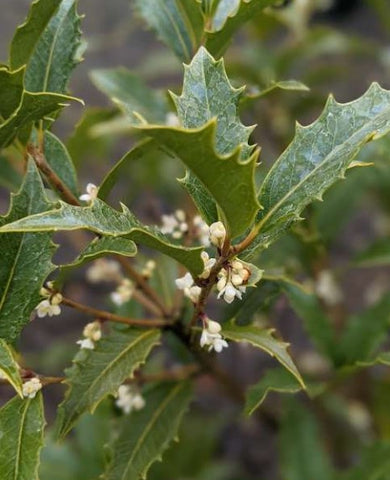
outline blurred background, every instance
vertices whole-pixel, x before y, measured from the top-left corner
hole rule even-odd
[[[287,298],[273,282],[264,282],[251,298],[250,312],[259,324],[274,326],[285,340],[291,343],[291,354],[302,371],[321,393],[310,403],[303,394],[292,400],[272,393],[263,406],[268,415],[244,419],[237,408],[205,377],[198,384],[199,393],[194,409],[184,423],[180,442],[164,456],[165,463],[152,467],[151,479],[266,480],[390,479],[390,447],[390,374],[387,366],[340,373],[330,362],[310,327],[314,311],[292,294]],[[240,106],[245,125],[258,124],[251,139],[262,147],[258,182],[292,138],[296,120],[305,125],[316,119],[331,92],[340,103],[352,100],[363,94],[374,80],[390,89],[390,6],[388,0],[315,0],[308,2],[298,0],[281,6],[247,24],[235,37],[224,58],[228,75],[235,86],[247,85],[247,95]],[[365,149],[359,160],[375,163],[371,169],[357,169],[326,194],[324,203],[313,205],[305,214],[305,221],[261,256],[259,266],[278,275],[289,275],[314,289],[324,314],[329,316],[337,332],[347,326],[352,314],[357,318],[388,298],[390,290],[390,139],[385,139]],[[66,143],[79,172],[81,192],[89,181],[98,185],[112,165],[120,159],[137,140],[120,111],[95,84],[91,71],[125,66],[148,86],[180,93],[183,71],[180,61],[149,31],[128,0],[79,0],[79,12],[86,15],[81,24],[86,45],[84,61],[75,69],[70,86],[71,95],[84,99],[86,106],[71,105],[56,123],[53,131]],[[122,178],[109,198],[113,206],[122,201],[147,223],[159,225],[161,215],[183,207],[189,216],[195,215],[194,207],[175,178],[183,176],[182,168],[166,158],[163,163],[147,162],[130,166],[127,178]],[[104,459],[103,446],[110,434],[106,419],[112,412],[112,402],[105,402],[94,417],[85,416],[68,443],[61,446],[51,444],[44,450],[41,480],[51,480],[54,466],[57,479],[91,480],[97,477]],[[85,318],[65,308],[61,319],[41,319],[25,329],[20,345],[26,364],[48,375],[60,375],[75,354]],[[263,354],[234,346],[220,357],[230,372],[246,384],[255,383],[275,362]],[[86,283],[84,267],[72,272],[65,286],[67,296],[106,309],[111,285]],[[0,61],[6,63],[8,45],[16,27],[26,18],[30,0],[1,0],[0,33]],[[91,237],[82,233],[55,236],[60,245],[54,261],[60,263],[71,261]],[[10,191],[16,191],[20,179],[16,175],[0,185],[0,213],[7,212]],[[59,386],[47,387],[47,414],[50,424],[64,390]],[[388,345],[389,310],[383,309],[376,314],[384,318],[380,345]],[[366,475],[359,465],[365,461],[382,465],[377,476]],[[227,308],[222,312],[212,306],[220,321],[245,313]],[[160,268],[172,283],[178,272],[166,260]],[[134,313],[139,308],[131,303],[121,312]],[[0,398],[5,399],[11,393],[1,388]],[[144,251],[140,263],[150,255]],[[321,390],[324,382],[332,385]],[[156,354],[155,365],[162,359]]]

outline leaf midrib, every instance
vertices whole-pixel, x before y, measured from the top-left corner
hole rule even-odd
[[[21,456],[21,451],[22,439],[24,431],[24,426],[28,408],[31,402],[31,399],[27,399],[23,401],[22,406],[24,407],[22,415],[20,420],[21,420],[19,424],[20,426],[19,430],[18,439],[17,449],[15,462],[14,479],[14,480],[18,480],[19,470],[19,460]]]

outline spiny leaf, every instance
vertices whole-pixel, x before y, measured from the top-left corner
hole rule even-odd
[[[56,247],[51,241],[51,233],[0,233],[0,250],[2,254],[0,273],[0,337],[11,342],[16,339],[25,325],[29,322],[31,313],[39,301],[40,297],[39,292],[42,285],[47,276],[54,268],[51,259]],[[52,206],[45,197],[43,184],[34,163],[29,161],[26,177],[18,194],[13,196],[9,212],[6,217],[0,217],[0,227],[29,215],[48,210]]]
[[[138,480],[145,477],[152,463],[159,459],[170,443],[176,436],[182,417],[187,409],[192,396],[191,384],[187,382],[174,383],[166,382],[153,386],[145,395],[146,406],[141,410],[133,413],[127,418],[123,419],[121,431],[118,438],[112,446],[112,459],[103,478],[107,480]]]
[[[264,208],[258,215],[258,227],[259,235],[248,251],[247,256],[258,248],[263,248],[278,238],[293,222],[298,220],[301,213],[307,205],[317,199],[321,199],[325,191],[339,179],[344,177],[346,171],[361,148],[369,141],[378,139],[390,131],[390,93],[374,83],[362,97],[350,103],[340,104],[330,97],[323,112],[317,121],[306,127],[298,125],[295,138],[274,165],[263,182],[259,195],[259,199]]]
[[[259,207],[255,198],[254,182],[251,178],[256,158],[256,153],[251,157],[253,150],[248,144],[248,138],[254,127],[247,127],[242,124],[238,115],[238,105],[243,89],[233,89],[226,74],[223,61],[215,61],[205,48],[201,48],[192,60],[191,64],[185,67],[183,90],[181,96],[173,96],[181,124],[187,129],[199,128],[216,118],[216,127],[214,140],[216,153],[221,156],[232,154],[240,146],[241,150],[239,157],[242,162],[249,161],[245,168],[236,168],[236,175],[246,175],[246,183],[247,195],[242,198],[244,202],[241,215],[248,217],[243,219],[243,223],[252,221],[254,213]],[[215,203],[215,189],[219,188],[222,193],[231,192],[230,185],[226,185],[223,176],[224,167],[220,163],[217,169],[210,170],[209,176],[215,176],[220,182],[219,186],[210,191],[209,183],[205,183],[205,175],[201,176],[190,164],[185,163],[190,170],[181,181],[194,200],[201,213],[209,224],[217,220],[218,215]],[[240,203],[239,193],[245,191],[242,184],[237,189],[233,201]],[[235,177],[239,185],[242,177]],[[219,203],[220,207],[224,210],[223,206]]]
[[[108,395],[116,393],[119,387],[127,378],[131,377],[134,370],[145,361],[153,347],[159,342],[160,332],[154,329],[144,330],[129,328],[125,330],[113,331],[96,343],[94,350],[81,349],[74,359],[74,366],[66,371],[66,382],[70,386],[65,399],[59,408],[57,423],[57,435],[62,438],[68,433],[81,415],[87,411],[92,413],[103,399]]]
[[[156,31],[160,39],[170,47],[180,60],[185,61],[190,60],[201,43],[203,32],[204,20],[201,5],[198,0],[135,0],[135,6],[137,10],[149,26]]]
[[[267,371],[258,383],[249,387],[246,393],[245,414],[250,416],[263,402],[270,392],[289,393],[296,393],[302,389],[301,385],[297,381],[295,377],[290,374],[287,370],[280,368],[275,368]]]
[[[243,24],[257,16],[267,7],[276,3],[276,0],[221,0],[219,3],[213,19],[211,29],[207,30],[206,42],[206,46],[210,53],[216,57],[221,57],[228,46],[233,35]]]
[[[273,335],[274,329],[265,330],[252,325],[240,326],[236,325],[233,321],[227,324],[224,324],[222,334],[228,339],[238,342],[245,342],[259,348],[278,360],[297,380],[304,389],[305,387],[303,380],[292,359],[287,351],[289,344],[274,338]]]
[[[165,123],[165,118],[168,111],[168,104],[166,99],[161,92],[147,87],[141,79],[125,68],[121,67],[116,69],[93,70],[91,74],[91,78],[96,87],[104,93],[131,119],[132,123],[138,123],[139,119],[134,114],[135,111],[139,113],[150,122]]]
[[[171,257],[184,265],[193,275],[198,275],[203,271],[204,265],[200,255],[203,247],[189,248],[173,244],[155,228],[143,226],[129,210],[122,204],[122,212],[115,210],[97,198],[92,205],[85,207],[79,207],[60,202],[60,208],[46,213],[31,216],[4,226],[0,228],[0,232],[33,232],[87,229],[99,234],[115,237],[124,237],[157,250]]]
[[[65,93],[71,72],[80,59],[77,54],[80,46],[80,19],[76,10],[76,0],[63,0],[59,2],[50,0],[40,0],[32,5],[29,16],[24,24],[19,27],[11,44],[10,57],[10,63],[13,69],[26,64],[25,86],[27,90],[35,92],[52,92]]]
[[[11,348],[4,340],[0,338],[0,373],[2,373],[14,388],[21,398],[23,397],[22,390],[22,382],[20,374],[20,369],[18,364],[15,359],[15,354]]]
[[[39,453],[43,443],[43,437],[45,422],[44,417],[42,395],[40,391],[34,399],[22,399],[16,396],[0,409],[0,478],[3,480],[30,480],[38,478],[39,457]]]

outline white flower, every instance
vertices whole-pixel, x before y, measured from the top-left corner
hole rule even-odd
[[[228,348],[228,343],[223,339],[221,333],[220,335],[221,328],[220,324],[209,319],[206,319],[206,327],[202,331],[200,339],[200,345],[202,348],[207,346],[209,351],[214,349],[217,353],[221,352],[223,348]]]
[[[210,275],[211,270],[213,266],[214,266],[216,262],[216,258],[210,258],[207,252],[203,251],[201,254],[201,257],[204,263],[204,270],[200,276],[200,278],[205,279],[207,279]]]
[[[133,410],[141,410],[145,405],[145,401],[141,394],[133,387],[128,385],[121,385],[118,390],[116,404],[125,414],[129,414]]]
[[[194,228],[195,232],[194,231],[195,236],[199,239],[200,243],[206,247],[210,246],[209,231],[209,227],[205,221],[204,221],[200,215],[196,215],[193,219],[192,223],[193,223]]]
[[[201,292],[201,288],[198,286],[194,285],[188,289],[184,289],[184,293],[193,303],[197,303],[199,299]]]
[[[120,306],[129,301],[131,298],[135,288],[133,283],[128,279],[123,279],[120,284],[115,291],[110,294],[111,299],[116,305]]]
[[[53,316],[61,314],[61,309],[59,305],[62,301],[62,295],[59,293],[57,293],[50,298],[43,300],[36,306],[36,309],[38,317],[42,318],[46,316]]]
[[[180,122],[178,117],[175,113],[171,112],[168,112],[166,115],[165,120],[165,124],[168,126],[172,127],[176,127],[180,126]]]
[[[117,261],[102,258],[95,261],[88,269],[86,273],[87,280],[91,283],[106,282],[117,281],[121,278],[121,274],[120,265]]]
[[[101,326],[100,322],[96,321],[88,323],[84,328],[83,333],[84,337],[91,340],[95,342],[100,340],[102,335]]]
[[[210,242],[214,245],[220,248],[221,248],[225,240],[226,236],[226,230],[222,222],[218,221],[211,224],[209,228],[209,232]]]
[[[91,183],[88,183],[86,187],[86,192],[88,193],[83,194],[78,198],[81,200],[87,202],[92,202],[97,198],[98,192],[98,187],[95,185]]]
[[[319,274],[315,286],[315,290],[319,298],[324,301],[326,305],[332,306],[336,305],[342,301],[343,297],[343,293],[338,286],[334,277],[330,270],[322,270]]]
[[[156,262],[153,260],[148,260],[145,265],[141,272],[142,276],[146,278],[150,278],[152,275],[156,267]]]
[[[218,275],[217,290],[219,291],[218,298],[222,296],[227,303],[232,303],[236,297],[242,300],[242,295],[246,290],[245,284],[246,285],[251,274],[248,268],[240,261],[236,259],[230,263],[227,267],[222,269]]]
[[[175,281],[177,288],[181,290],[186,290],[184,289],[189,288],[195,283],[191,274],[187,272],[184,276],[177,279]]]
[[[173,238],[178,239],[182,238],[183,234],[188,233],[188,225],[185,220],[186,220],[186,215],[184,211],[179,209],[175,211],[173,215],[162,215],[161,220],[162,218],[162,226],[160,229],[163,234],[170,234]]]
[[[35,397],[38,391],[42,389],[42,385],[40,379],[35,377],[34,377],[24,383],[22,389],[23,396],[31,399]]]
[[[81,346],[79,347],[82,349],[87,349],[92,350],[95,348],[95,344],[94,343],[91,339],[87,338],[86,339],[78,340],[76,343]]]

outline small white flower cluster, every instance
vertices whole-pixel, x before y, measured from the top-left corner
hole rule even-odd
[[[315,286],[315,290],[319,298],[326,304],[330,306],[335,306],[343,300],[343,294],[339,287],[333,274],[330,270],[322,270],[319,274]]]
[[[89,282],[92,283],[106,282],[119,281],[122,277],[120,265],[117,261],[101,258],[94,261],[91,266],[87,269],[86,273],[86,277]]]
[[[167,234],[171,235],[175,239],[179,239],[183,237],[183,235],[187,233],[189,229],[188,224],[186,221],[186,215],[184,211],[179,209],[174,212],[174,214],[168,215],[162,215],[161,220],[162,218],[162,226],[160,230],[163,234]]]
[[[154,271],[156,267],[156,262],[153,260],[148,260],[145,265],[142,269],[141,271],[141,275],[146,279],[147,279],[151,278]]]
[[[81,195],[79,199],[86,202],[91,203],[97,198],[98,192],[98,187],[92,183],[88,183],[86,187],[86,193]]]
[[[42,384],[39,378],[35,377],[23,383],[22,392],[24,397],[32,399],[36,396],[37,392],[41,390],[42,388]]]
[[[200,215],[196,215],[193,219],[192,222],[194,229],[194,235],[198,238],[200,243],[204,246],[206,247],[210,246],[209,231],[209,227],[205,221],[204,221]]]
[[[145,405],[145,401],[141,394],[135,387],[128,385],[121,385],[118,390],[116,403],[117,407],[121,409],[125,414],[129,414],[133,410],[137,411],[142,409]]]
[[[245,285],[250,277],[251,273],[242,262],[236,259],[226,268],[223,268],[218,275],[217,290],[219,291],[218,298],[222,296],[227,303],[232,303],[236,297],[242,300],[242,294],[245,293],[246,289]]]
[[[218,221],[210,225],[209,230],[209,238],[212,245],[219,247],[217,248],[222,248],[226,238],[226,230],[222,222]]]
[[[62,302],[63,298],[61,294],[57,292],[57,293],[53,294],[48,290],[46,288],[42,287],[39,293],[47,299],[41,301],[35,308],[37,312],[38,317],[42,318],[46,316],[55,316],[61,313],[60,303]]]
[[[95,342],[98,342],[101,338],[102,334],[100,322],[96,321],[89,323],[84,327],[83,334],[84,338],[76,342],[80,347],[82,349],[86,349],[93,350],[95,347]]]
[[[120,306],[127,302],[131,299],[134,292],[135,288],[134,284],[127,278],[123,278],[119,284],[116,290],[110,294],[110,299],[111,297],[112,302],[118,306]]]
[[[200,340],[200,347],[208,347],[208,351],[216,350],[214,352],[220,353],[223,349],[228,347],[228,343],[223,338],[221,334],[221,325],[217,322],[214,321],[207,318],[204,321],[204,328],[203,328]]]

